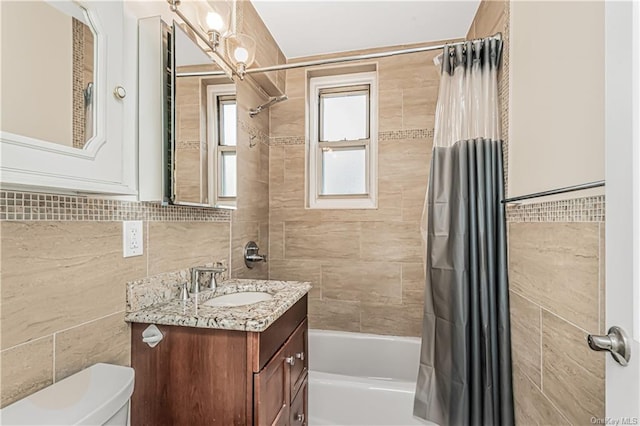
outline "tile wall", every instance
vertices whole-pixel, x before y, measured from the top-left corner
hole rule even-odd
[[[305,210],[305,95],[307,76],[305,69],[288,70],[286,84],[289,100],[273,106],[270,110],[270,170],[269,177],[270,249],[269,276],[273,279],[292,279],[311,280],[314,286],[309,297],[310,327],[316,328],[398,335],[418,336],[421,332],[424,278],[423,250],[420,223],[429,170],[439,73],[432,61],[438,52],[427,52],[365,62],[377,66],[379,91],[379,131],[378,162],[379,205],[377,210]]]
[[[153,220],[148,215],[144,223],[144,253],[142,257],[122,258],[122,223],[116,219],[76,220],[5,220],[0,222],[1,244],[0,260],[2,269],[0,362],[1,366],[1,406],[6,405],[96,362],[106,362],[125,365],[129,364],[130,348],[129,326],[123,321],[125,305],[125,283],[131,280],[215,261],[229,262],[230,221],[210,218],[199,221],[168,219]],[[60,212],[54,213],[55,209],[72,210],[74,203],[57,202],[58,208],[49,207],[52,216],[61,217]],[[143,219],[142,215],[129,218]],[[5,197],[17,195],[3,193]],[[22,205],[31,203],[21,200]]]
[[[515,400],[517,421],[521,424],[589,424],[591,417],[604,418],[605,354],[591,351],[586,342],[587,333],[605,332],[604,221],[580,222],[544,222],[509,222],[509,267]]]
[[[182,77],[176,80],[175,92],[176,104],[175,124],[176,138],[175,168],[176,184],[175,188],[176,198],[182,202],[200,203],[206,200],[201,200],[201,189],[208,190],[206,186],[202,188],[202,180],[207,181],[207,176],[201,176],[201,156],[207,156],[203,153],[207,147],[206,139],[201,138],[201,127],[206,127],[206,123],[201,123],[201,105],[206,105],[206,101],[201,95],[204,88],[199,77]],[[178,72],[201,70],[202,66],[194,67],[179,67]]]

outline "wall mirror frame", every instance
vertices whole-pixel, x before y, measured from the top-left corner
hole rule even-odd
[[[124,18],[122,2],[101,2],[64,0],[56,3],[58,7],[79,9],[93,29],[94,41],[93,119],[94,123],[93,137],[88,140],[83,149],[74,148],[72,143],[65,145],[47,140],[0,130],[0,181],[3,188],[12,189],[32,189],[56,192],[82,192],[131,195],[136,193],[135,182],[132,170],[135,170],[135,143],[125,140],[124,121],[126,103],[136,96],[124,97],[127,91],[135,94],[136,86],[124,72]],[[3,78],[2,86],[13,83]],[[20,99],[10,99],[9,102],[18,102]],[[120,93],[115,92],[120,87]]]
[[[236,161],[236,150],[237,120],[235,112],[236,104],[235,100],[236,88],[234,81],[226,76],[212,77],[180,76],[181,72],[198,71],[210,71],[216,68],[214,60],[181,25],[174,21],[172,28],[172,41],[170,50],[172,54],[171,75],[170,118],[170,134],[167,177],[170,194],[169,199],[172,204],[215,208],[236,209],[235,189],[237,180]],[[232,121],[231,127],[227,119]]]

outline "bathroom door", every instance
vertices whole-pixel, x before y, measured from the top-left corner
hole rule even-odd
[[[640,54],[640,3],[635,2],[605,2],[605,129],[606,203],[606,327],[618,326],[625,330],[630,340],[631,356],[628,366],[623,367],[607,356],[606,371],[606,424],[640,424],[640,194],[639,178],[640,172],[640,108],[640,89],[638,61]],[[605,419],[593,423],[605,424]]]

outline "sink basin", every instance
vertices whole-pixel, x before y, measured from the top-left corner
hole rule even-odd
[[[274,297],[270,294],[265,292],[239,292],[215,297],[203,303],[203,305],[208,306],[220,307],[225,306],[240,306],[247,305],[270,300]]]

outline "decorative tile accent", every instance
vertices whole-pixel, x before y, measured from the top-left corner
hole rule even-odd
[[[507,222],[605,222],[605,198],[603,194],[599,196],[586,197],[567,200],[551,201],[532,204],[509,204],[506,209]]]
[[[202,142],[198,140],[194,141],[179,141],[177,144],[176,149],[179,150],[198,150],[207,151],[208,147],[207,148],[207,143],[204,141]]]
[[[510,32],[510,1],[504,1],[504,27],[502,31],[503,49],[501,63],[501,74],[498,82],[501,123],[501,134],[503,142],[503,159],[504,181],[505,193],[508,193],[508,178],[509,138],[509,56],[510,42],[509,38]]]
[[[61,195],[8,191],[0,191],[0,220],[21,221],[112,221],[134,220],[155,221],[189,221],[229,222],[231,215],[230,210],[170,205],[164,206],[158,203],[142,202],[132,202],[107,199],[88,198],[83,196]]]
[[[269,146],[284,145],[305,145],[305,137],[301,136],[289,136],[285,137],[269,137]]]
[[[84,56],[85,50],[84,46],[85,42],[84,37],[83,23],[72,17],[72,41],[73,45],[72,54],[73,100],[73,147],[82,149],[85,142],[85,101],[83,96],[85,87],[84,78]]]
[[[251,139],[250,144],[252,146],[259,142],[260,143],[269,144],[269,136],[265,133],[259,128],[251,125],[243,120],[239,120],[239,126],[241,130],[249,134]]]
[[[378,141],[403,140],[428,139],[433,139],[434,135],[434,128],[429,129],[418,129],[398,130],[378,132]],[[273,146],[280,145],[305,145],[305,137],[299,136],[288,136],[286,137],[273,137],[269,138],[269,145]]]
[[[417,139],[433,139],[434,135],[434,129],[432,128],[430,129],[419,129],[399,130],[380,132],[378,136],[380,141],[396,140]]]

